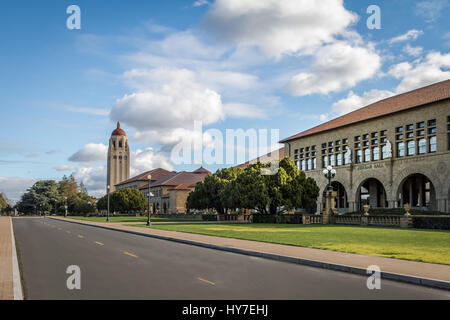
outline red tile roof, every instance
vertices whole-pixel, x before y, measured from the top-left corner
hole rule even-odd
[[[155,181],[159,180],[164,177],[168,176],[172,176],[176,174],[177,173],[173,171],[169,171],[161,168],[157,168],[150,171],[148,171],[117,184],[117,185],[121,185],[137,181],[147,181],[148,179],[147,180],[148,175],[151,175],[151,181]]]
[[[166,176],[150,184],[150,187],[165,186],[173,186],[175,187],[181,185],[194,185],[198,182],[205,180],[203,179],[210,173],[201,173],[187,172],[184,171]]]
[[[126,135],[125,131],[121,129],[120,122],[117,123],[117,128],[113,131],[111,135],[114,136],[126,136]]]
[[[390,114],[410,109],[416,107],[421,106],[450,98],[450,80],[446,80],[438,83],[385,99],[352,112],[310,129],[280,141],[282,143],[290,141],[307,136],[334,129],[359,122],[384,116]]]
[[[257,158],[236,166],[236,168],[239,168],[244,169],[250,165],[259,162],[263,163],[266,162],[273,160],[275,160],[277,155],[276,156],[276,151],[275,151],[259,157]],[[277,151],[279,152],[278,157],[279,160],[283,159],[285,156],[285,150],[286,149],[282,148]]]

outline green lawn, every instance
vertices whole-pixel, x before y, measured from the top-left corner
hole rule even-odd
[[[244,224],[210,224],[208,225],[153,225],[151,228],[224,237],[275,243],[353,253],[442,264],[450,265],[450,231],[440,231],[409,229],[402,229],[367,227],[342,226],[296,225]]]
[[[111,216],[110,218],[110,222],[132,223],[139,222],[146,222],[148,217],[142,216],[143,217],[128,216]],[[89,217],[69,216],[68,218],[79,220],[97,222],[106,222],[106,217],[99,217],[97,216]],[[179,219],[159,218],[151,218],[152,223],[153,222],[185,222],[202,221],[200,220]]]

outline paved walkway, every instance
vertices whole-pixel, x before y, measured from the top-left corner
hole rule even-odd
[[[0,300],[14,300],[13,281],[12,254],[11,231],[11,217],[0,217]]]
[[[362,269],[366,269],[370,266],[375,265],[380,267],[381,271],[390,273],[441,281],[450,282],[450,266],[435,264],[410,261],[380,257],[346,253],[284,245],[245,240],[218,237],[163,230],[151,229],[139,227],[127,226],[123,223],[106,223],[83,221],[61,218],[56,218],[62,220],[66,220],[90,225],[94,225],[158,236],[174,238],[219,246],[239,249],[296,258],[300,259],[311,260],[324,263],[340,265]]]

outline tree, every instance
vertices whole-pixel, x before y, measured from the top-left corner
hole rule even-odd
[[[274,175],[262,175],[261,172],[270,167],[270,163],[257,163],[249,166],[243,170],[234,168],[219,170],[213,175],[207,176],[203,182],[197,184],[196,189],[188,196],[188,206],[191,208],[201,209],[214,208],[220,213],[225,213],[227,208],[237,208],[254,209],[263,214],[279,214],[295,208],[310,208],[315,204],[319,194],[319,188],[313,179],[307,178],[304,172],[300,172],[293,162],[288,157],[279,161],[279,169]]]
[[[22,197],[20,202],[18,206],[20,211],[28,214],[33,213],[47,213],[56,212],[57,204],[61,202],[61,196],[59,192],[57,183],[52,180],[44,180],[36,182],[31,188],[30,187],[27,191]]]
[[[128,188],[126,189],[122,189],[110,194],[110,211],[124,213],[132,213],[144,211],[147,207],[147,201],[143,194],[139,190],[132,188]],[[107,199],[108,195],[107,194],[97,202],[97,210],[107,210]]]
[[[9,208],[7,197],[2,193],[0,193],[0,215],[2,215],[5,211],[6,213],[8,206]]]

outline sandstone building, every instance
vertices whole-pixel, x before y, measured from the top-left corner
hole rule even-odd
[[[323,169],[330,165],[338,171],[332,185],[337,194],[337,207],[341,213],[359,211],[366,202],[373,208],[396,208],[408,203],[417,208],[433,211],[449,212],[450,186],[450,80],[442,82],[383,100],[297,134],[281,141],[285,146],[283,152],[295,162],[299,169],[316,180],[322,191],[326,188],[327,182],[322,173]],[[322,192],[317,205],[317,211],[322,212],[324,197]]]
[[[120,126],[120,122],[118,122],[117,127],[112,133],[109,141],[109,145],[107,159],[107,188],[110,187],[109,192],[113,192],[116,190],[115,186],[119,183],[123,181],[128,179],[130,175],[130,153],[127,136]]]

